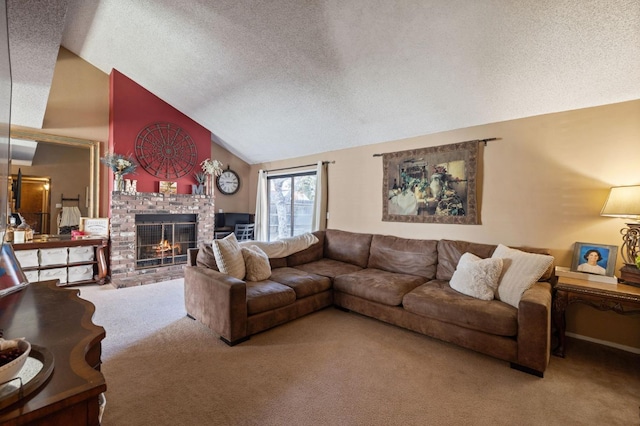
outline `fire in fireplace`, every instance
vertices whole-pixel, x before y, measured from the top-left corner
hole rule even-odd
[[[197,247],[197,215],[193,214],[135,214],[136,230],[136,258],[135,269],[141,269],[187,263],[187,249]]]

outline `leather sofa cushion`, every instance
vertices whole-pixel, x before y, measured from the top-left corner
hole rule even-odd
[[[438,259],[436,279],[441,280],[449,281],[453,275],[461,256],[467,251],[481,258],[490,258],[498,245],[475,243],[464,241],[456,241],[443,239],[437,242]],[[531,253],[550,255],[549,249],[542,249],[527,247],[511,247],[519,250]],[[545,272],[538,281],[548,281],[554,274],[554,265],[552,264]]]
[[[371,245],[368,268],[374,268],[387,271],[420,276],[429,280],[435,278],[437,259],[438,261],[437,240],[422,240],[401,238],[393,236],[373,235]]]
[[[286,267],[287,265],[287,258],[269,258],[269,260],[270,266],[272,270],[277,268]]]
[[[298,299],[326,291],[331,288],[331,279],[327,277],[307,272],[297,269],[289,267],[284,267],[272,271],[270,280],[280,283],[292,288],[295,292]]]
[[[214,252],[211,244],[204,244],[198,251],[196,257],[196,266],[204,267],[218,271],[219,271],[215,258]]]
[[[286,257],[287,266],[293,267],[299,265],[319,260],[323,258],[324,245],[325,237],[325,231],[316,231],[312,233],[318,238],[318,242],[314,243],[309,247],[301,251],[292,254]]]
[[[518,310],[507,304],[494,299],[489,301],[477,299],[458,292],[452,289],[446,281],[434,280],[418,287],[405,295],[402,302],[405,309],[410,312],[449,323],[491,334],[503,336],[516,336],[518,328],[517,318]]]
[[[334,290],[391,306],[397,306],[401,304],[405,294],[419,286],[426,281],[423,277],[411,275],[395,273],[372,268],[368,268],[350,274],[337,276],[334,280]]]
[[[333,278],[339,275],[347,274],[361,270],[363,268],[352,264],[330,259],[324,258],[323,259],[313,262],[296,266],[295,268],[311,273]]]
[[[293,289],[285,285],[268,280],[256,282],[246,282],[246,287],[247,311],[248,315],[252,315],[282,307],[294,303],[296,299],[296,295]]]
[[[355,233],[337,230],[326,230],[325,234],[324,257],[335,260],[352,264],[365,269],[368,263],[372,234]]]

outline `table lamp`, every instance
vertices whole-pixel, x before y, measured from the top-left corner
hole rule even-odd
[[[601,216],[606,216],[626,218],[630,220],[620,232],[622,236],[623,243],[621,249],[621,254],[625,264],[621,270],[621,279],[628,282],[633,283],[640,284],[640,270],[636,265],[635,259],[640,253],[640,185],[626,186],[612,187],[608,197],[601,211]]]

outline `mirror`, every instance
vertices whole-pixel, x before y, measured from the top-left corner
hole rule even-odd
[[[36,177],[16,175],[14,174],[9,177],[9,202],[10,208],[9,212],[16,220],[16,225],[20,225],[23,220],[31,227],[34,233],[39,234],[51,234],[50,201],[50,179],[47,177]]]
[[[94,218],[99,216],[99,179],[100,141],[90,140],[44,133],[40,130],[16,126],[11,126],[10,135],[12,148],[12,158],[18,158],[11,167],[11,174],[16,174],[21,167],[23,176],[29,175],[33,178],[50,179],[50,211],[52,223],[50,227],[50,233],[57,233],[56,217],[60,212],[63,206],[78,206],[85,216]],[[48,171],[46,177],[30,172],[30,168],[20,165],[22,161],[19,157],[20,151],[25,149],[20,141],[25,141],[24,146],[29,146],[29,141],[44,145],[40,148],[45,152],[52,152],[58,148],[69,148],[66,152],[80,155],[82,159],[59,158],[61,164],[56,164],[55,154],[46,154]],[[60,192],[60,188],[68,179],[77,186],[69,193]],[[78,175],[80,168],[87,168],[86,182],[83,177]],[[16,152],[14,157],[14,146],[16,146]],[[75,160],[78,166],[72,165]]]

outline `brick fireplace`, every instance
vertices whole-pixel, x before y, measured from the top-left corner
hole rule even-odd
[[[205,242],[213,240],[215,211],[213,198],[205,195],[191,194],[176,194],[142,193],[130,194],[122,192],[113,192],[111,204],[110,231],[111,244],[110,249],[110,267],[111,283],[118,288],[142,285],[183,277],[184,264],[174,264],[160,265],[152,267],[136,268],[136,247],[138,243],[136,231],[136,215],[139,219],[144,215],[196,215],[195,221],[197,233],[195,242],[197,246]]]

